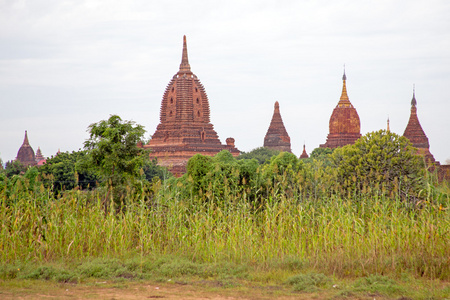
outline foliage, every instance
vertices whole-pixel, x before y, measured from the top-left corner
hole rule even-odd
[[[156,179],[164,180],[169,178],[173,176],[173,174],[166,168],[158,165],[157,163],[157,159],[156,158],[152,160],[146,160],[144,165],[143,168],[144,174],[147,181],[151,182]]]
[[[105,200],[109,202],[109,196],[112,196],[118,206],[123,199],[126,192],[125,182],[129,181],[138,180],[142,178],[142,169],[149,158],[145,150],[136,145],[143,137],[145,131],[141,125],[138,125],[131,121],[123,121],[118,115],[111,115],[109,119],[91,124],[88,128],[90,135],[89,139],[83,144],[87,152],[86,159],[82,165],[87,168],[91,168],[99,174],[108,188],[108,193]]]
[[[225,197],[232,191],[235,193],[249,188],[252,184],[257,173],[258,163],[255,159],[236,160],[229,151],[223,150],[213,157],[205,156],[198,154],[194,155],[187,163],[187,171],[185,175],[178,180],[187,185],[194,195],[206,197],[210,200]]]
[[[292,286],[295,291],[310,292],[314,292],[318,290],[318,288],[323,287],[331,280],[325,275],[321,273],[314,273],[310,272],[305,274],[299,274],[295,276],[288,278],[286,283]]]
[[[337,182],[342,188],[343,193],[353,193],[354,191],[369,192],[375,190],[384,194],[391,195],[398,194],[405,198],[415,198],[419,195],[420,190],[424,188],[423,181],[424,173],[423,160],[416,152],[407,138],[385,130],[369,133],[357,140],[354,145],[349,145],[336,149],[331,156],[331,164],[330,173],[334,170],[334,175]]]
[[[83,189],[92,188],[96,187],[99,177],[96,176],[94,172],[86,168],[81,168],[79,164],[86,156],[86,151],[74,151],[71,153],[67,152],[63,152],[56,155],[47,160],[45,164],[38,168],[45,186],[52,187],[56,194],[57,193],[63,190],[67,190],[72,189],[78,186]]]
[[[314,149],[311,153],[309,157],[303,160],[306,163],[310,163],[314,161],[321,162],[320,165],[324,168],[330,166],[331,164],[330,158],[332,153],[334,149],[318,147]]]
[[[329,148],[318,147],[313,150],[310,155],[310,158],[319,160],[326,159],[329,155],[333,153],[333,149]]]
[[[198,262],[248,264],[253,266],[256,262],[265,267],[276,264],[289,266],[294,258],[302,263],[295,263],[295,268],[285,267],[298,274],[298,268],[342,277],[381,274],[388,276],[397,276],[402,272],[408,272],[411,276],[445,280],[450,280],[450,240],[446,238],[450,228],[450,193],[449,188],[413,209],[406,202],[383,197],[359,197],[358,201],[336,197],[322,197],[315,201],[307,201],[279,193],[266,201],[260,203],[262,209],[254,209],[242,190],[230,191],[222,201],[190,201],[182,192],[183,187],[176,184],[159,190],[151,203],[142,200],[146,197],[133,193],[127,194],[127,209],[118,214],[111,209],[106,213],[102,212],[103,205],[100,200],[103,196],[101,189],[90,191],[75,190],[66,191],[55,202],[47,188],[31,188],[28,180],[16,182],[14,193],[7,199],[5,189],[0,191],[0,262],[5,263],[67,261],[78,259],[137,257],[168,255],[185,258]],[[194,267],[184,264],[178,267],[166,265],[167,274],[186,272],[197,274]],[[55,276],[53,270],[40,270],[35,276]],[[441,198],[440,203],[435,203],[435,198]],[[92,274],[96,268],[90,268]]]
[[[16,160],[12,161],[7,161],[6,164],[5,169],[5,173],[7,177],[11,177],[15,175],[23,174],[26,172],[27,168],[26,166],[22,164],[19,160]]]
[[[263,164],[267,162],[270,158],[279,154],[281,152],[278,150],[276,150],[264,147],[260,147],[254,149],[249,152],[242,152],[237,158],[238,160],[245,159],[255,159],[257,160],[259,164]]]

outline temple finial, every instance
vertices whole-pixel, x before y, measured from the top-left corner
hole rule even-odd
[[[416,106],[417,104],[417,102],[415,98],[415,84],[413,84],[413,97],[411,103],[412,106]]]
[[[387,123],[387,130],[389,133],[390,129],[390,123],[389,116],[388,114]]]
[[[342,81],[343,79],[344,81],[348,78],[346,78],[345,69],[345,63],[344,65],[344,69]]]
[[[345,64],[344,66],[344,73],[342,78],[343,82],[342,94],[341,95],[340,100],[338,105],[341,106],[349,106],[351,105],[349,99],[347,92],[346,85],[346,80],[347,78],[345,72]]]
[[[25,135],[23,143],[23,145],[29,145],[28,137],[27,134],[27,130],[25,130]]]
[[[188,59],[187,46],[186,37],[184,34],[183,39],[183,45],[182,56],[182,60],[180,66],[180,72],[189,72],[191,71]]]

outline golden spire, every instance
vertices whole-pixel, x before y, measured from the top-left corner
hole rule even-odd
[[[340,100],[338,104],[339,107],[352,107],[351,102],[350,104],[349,98],[347,93],[346,84],[346,80],[347,78],[345,72],[345,64],[344,67],[344,73],[342,78],[343,82],[343,86],[341,95]]]
[[[184,34],[183,39],[183,45],[182,56],[182,60],[180,66],[179,73],[189,73],[191,72],[190,65],[188,60],[187,45],[186,41],[186,37]]]

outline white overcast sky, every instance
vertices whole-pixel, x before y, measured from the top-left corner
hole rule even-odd
[[[450,158],[450,0],[376,0],[343,1],[339,0],[275,1],[229,1],[89,0],[0,0],[0,156],[4,162],[15,158],[27,129],[30,143],[36,152],[39,145],[45,157],[53,155],[58,151],[79,150],[88,136],[86,130],[89,124],[105,119],[114,113],[145,126],[147,138],[153,134],[159,121],[160,104],[166,85],[178,70],[181,59],[182,37],[186,34],[191,68],[204,85],[210,101],[211,120],[222,142],[228,137],[234,137],[238,148],[243,152],[262,146],[273,112],[274,101],[279,101],[282,118],[291,139],[293,153],[300,156],[304,142],[309,153],[327,139],[329,118],[341,95],[343,64],[346,68],[348,94],[360,117],[362,134],[386,128],[386,121],[389,115],[392,131],[402,135],[410,116],[410,104],[415,84],[419,120],[429,139],[432,153],[443,164]]]

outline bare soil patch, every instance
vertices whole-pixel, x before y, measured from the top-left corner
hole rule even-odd
[[[119,283],[115,282],[101,281],[79,284],[63,284],[46,281],[25,281],[5,282],[0,282],[0,299],[107,299],[111,300],[118,299],[132,300],[137,299],[213,299],[217,300],[248,299],[316,299],[333,298],[334,295],[328,291],[323,291],[315,293],[299,293],[293,292],[285,287],[279,286],[241,286],[228,288],[214,282],[182,283],[127,282]],[[374,299],[368,295],[364,297],[353,295],[337,298],[344,299]],[[377,299],[384,299],[378,296]]]

